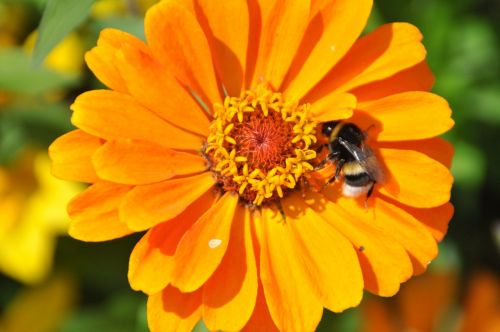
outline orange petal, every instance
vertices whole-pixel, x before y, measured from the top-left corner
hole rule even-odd
[[[247,1],[249,12],[249,31],[252,31],[249,34],[248,44],[247,61],[245,68],[245,88],[254,88],[253,76],[254,78],[255,69],[262,36],[262,22],[266,22],[272,9],[276,2],[276,0],[253,0]]]
[[[203,31],[190,9],[177,1],[162,1],[148,11],[145,18],[145,32],[148,43],[156,57],[184,84],[196,92],[209,107],[215,102],[220,102],[220,97],[208,43]]]
[[[341,205],[334,203],[318,194],[310,192],[308,196],[307,202],[313,206],[318,203],[323,208],[315,208],[315,212],[335,228],[344,236],[348,239],[357,250],[357,253],[362,270],[365,288],[372,293],[382,296],[391,296],[397,293],[400,287],[400,284],[410,278],[413,271],[411,261],[403,246],[397,242],[393,235],[377,227],[372,223],[359,218],[349,209],[344,209]],[[351,204],[352,202],[345,203],[350,208],[358,210],[360,206]],[[331,191],[324,192],[331,195]]]
[[[103,90],[95,90],[81,94],[75,101],[71,107],[74,112],[71,120],[74,125],[95,136],[109,140],[114,139],[134,139],[145,140],[159,144],[171,148],[193,150],[199,150],[202,145],[202,138],[193,134],[187,132],[169,124],[142,106],[133,98],[127,95],[113,91]]]
[[[208,133],[209,122],[205,112],[186,89],[181,86],[171,73],[148,53],[142,51],[127,44],[128,45],[122,45],[121,50],[117,55],[117,64],[121,74],[125,80],[128,88],[132,96],[140,103],[165,120],[183,128],[206,137]]]
[[[139,39],[123,31],[108,28],[101,31],[96,47],[85,54],[85,59],[89,67],[98,79],[111,89],[122,92],[127,92],[127,86],[116,66],[116,53],[122,43],[130,44],[139,49],[147,49],[147,46]]]
[[[140,290],[148,294],[153,294],[159,292],[170,283],[172,271],[174,266],[174,255],[180,240],[186,232],[194,223],[203,214],[215,203],[217,196],[208,192],[193,203],[183,212],[173,219],[158,225],[151,229],[137,244],[131,254],[129,264],[128,276],[131,287],[136,290]]]
[[[118,141],[113,140],[106,143],[96,151],[92,158],[93,164],[99,177],[113,182],[138,185],[158,182],[179,176],[203,172],[207,169],[205,158],[196,155],[177,151],[152,143],[141,141],[120,140]]]
[[[353,114],[353,111],[356,107],[356,98],[354,95],[347,93],[332,93],[320,99],[315,101],[311,106],[311,116],[315,121],[322,122],[335,121],[337,120],[350,118]]]
[[[52,174],[57,177],[65,180],[69,180],[92,183],[98,181],[98,178],[93,167],[91,160],[92,155],[102,144],[101,140],[80,130],[73,130],[60,137],[53,142],[49,148],[49,154],[52,161]]]
[[[68,213],[71,219],[69,234],[74,238],[84,241],[105,241],[121,237],[133,233],[124,222],[120,221],[118,214],[118,208],[122,198],[132,187],[104,182],[98,182],[88,188],[83,192],[74,198],[68,205]]]
[[[182,293],[177,289],[171,286],[167,286],[162,292],[149,296],[147,304],[147,317],[149,329],[153,332],[163,332],[192,331],[198,321],[201,317],[201,304],[202,294],[200,290],[192,293]]]
[[[279,331],[272,319],[269,312],[265,298],[262,284],[259,279],[258,285],[257,296],[256,302],[253,313],[245,327],[240,331],[245,332],[261,331],[270,332],[277,332]]]
[[[429,139],[421,140],[407,141],[385,142],[375,142],[374,146],[381,148],[399,149],[408,150],[414,150],[422,153],[435,160],[439,162],[450,169],[454,153],[454,149],[452,144],[445,140],[439,137],[435,137]]]
[[[440,163],[419,152],[410,150],[384,149],[380,149],[379,152],[382,160],[388,170],[386,183],[378,186],[381,193],[393,198],[402,203],[410,206],[422,208],[427,208],[439,206],[448,202],[450,198],[450,194],[453,178],[449,170]]]
[[[451,110],[446,100],[438,95],[426,92],[405,92],[396,95],[392,95],[378,100],[362,103],[358,103],[357,107],[359,111],[355,112],[354,122],[363,127],[370,127],[370,131],[374,132],[378,141],[392,141],[415,140],[429,138],[439,135],[449,130],[455,124],[451,117]]]
[[[334,228],[316,214],[298,195],[293,195],[282,201],[288,224],[291,232],[292,240],[298,251],[302,253],[303,264],[308,267],[308,272],[313,276],[314,284],[318,286],[320,299],[323,306],[333,312],[341,312],[348,308],[356,306],[360,303],[363,293],[363,280],[361,270],[356,252],[350,242]]]
[[[172,275],[172,284],[181,290],[186,292],[193,291],[202,286],[218,267],[226,251],[229,241],[233,216],[237,208],[238,196],[227,192],[217,203],[202,216],[199,219],[185,234],[178,246],[175,256],[175,265]],[[238,205],[238,209],[244,208]]]
[[[262,21],[262,29],[256,66],[252,87],[262,81],[269,82],[276,90],[280,87],[299,47],[301,39],[307,27],[310,8],[310,0],[276,0],[266,19]]]
[[[319,288],[323,285],[315,285],[308,271],[309,266],[303,264],[303,253],[299,251],[300,247],[296,245],[290,224],[281,220],[278,212],[269,208],[263,208],[262,237],[260,260],[260,275],[266,299],[271,316],[278,329],[282,331],[314,331],[322,316],[323,307],[319,297]]]
[[[437,241],[441,241],[444,237],[448,229],[448,225],[452,217],[454,212],[454,208],[451,203],[447,203],[443,205],[438,207],[424,209],[414,208],[406,206],[403,206],[404,209],[411,214],[424,225]]]
[[[385,79],[366,84],[353,89],[351,91],[358,99],[358,101],[366,101],[378,99],[395,94],[410,91],[430,91],[434,83],[435,79],[426,61],[423,61],[416,65],[401,71]]]
[[[255,258],[252,242],[250,211],[241,209],[237,212],[244,214],[235,217],[229,244],[224,258],[215,272],[203,287],[203,319],[208,329],[212,331],[239,331],[245,326],[253,311],[257,295],[257,274]]]
[[[130,228],[139,231],[147,229],[161,222],[172,219],[181,213],[197,199],[212,188],[215,183],[211,172],[205,172],[201,174],[184,178],[170,180],[158,183],[134,187],[124,199],[120,208],[120,215],[122,219],[126,221]]]
[[[406,249],[412,259],[414,274],[421,273],[436,256],[438,252],[436,241],[423,225],[410,214],[401,208],[386,201],[376,196],[372,196],[368,201],[370,205],[368,209],[358,201],[350,198],[339,197],[334,203],[338,204],[341,208],[349,212],[354,217],[367,223],[371,223],[376,227],[381,229],[387,234],[392,234],[393,238]]]
[[[203,27],[211,48],[216,70],[227,91],[229,96],[239,96],[243,85],[244,72],[246,61],[247,48],[249,29],[249,18],[247,0],[236,0],[215,2],[211,0],[200,0],[196,2],[195,10],[198,20]]]
[[[399,72],[415,65],[424,60],[426,52],[421,42],[422,36],[418,29],[409,23],[390,23],[381,26],[374,31],[358,40],[344,57],[315,88],[311,91],[309,100],[314,100],[333,91],[348,91],[362,85],[390,77]]]
[[[329,0],[313,1],[313,15],[293,63],[287,76],[289,81],[284,83],[286,96],[293,96],[300,99],[319,82],[346,53],[358,37],[364,28],[372,7],[372,0],[339,0],[333,1]]]

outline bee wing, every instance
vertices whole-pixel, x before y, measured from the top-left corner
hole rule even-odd
[[[349,152],[370,176],[374,181],[379,182],[383,182],[384,178],[384,175],[380,166],[377,159],[370,148],[366,145],[362,145],[362,147],[359,147],[339,137],[338,140],[341,145]]]

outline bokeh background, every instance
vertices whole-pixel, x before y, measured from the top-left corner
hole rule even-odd
[[[80,92],[102,87],[83,63],[84,52],[95,45],[99,31],[105,27],[115,27],[143,37],[143,14],[156,0],[96,0],[86,18],[50,52],[43,64],[36,66],[32,57],[37,31],[47,0],[0,0],[0,332],[105,331],[136,332],[147,331],[145,296],[130,289],[127,282],[128,256],[139,236],[132,236],[106,243],[89,244],[76,241],[65,235],[68,224],[65,206],[70,197],[83,189],[80,185],[54,179],[49,173],[50,164],[46,153],[49,143],[63,133],[71,130],[69,105]],[[377,0],[366,32],[385,22],[404,21],[413,23],[423,31],[429,63],[437,79],[433,91],[445,97],[451,104],[456,125],[445,137],[454,144],[455,154],[452,170],[456,179],[452,197],[456,210],[446,238],[440,245],[440,257],[431,264],[427,273],[404,284],[397,296],[385,300],[366,295],[360,307],[336,315],[326,312],[318,331],[500,331],[500,0]],[[205,331],[203,324],[198,324],[196,331]]]

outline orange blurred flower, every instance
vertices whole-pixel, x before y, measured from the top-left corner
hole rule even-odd
[[[496,275],[487,271],[475,271],[466,283],[465,291],[458,288],[459,276],[456,270],[435,271],[419,277],[405,284],[400,292],[395,298],[379,300],[381,299],[370,298],[363,302],[362,307],[363,332],[394,331],[413,331],[418,332],[447,331],[470,332],[474,331],[489,332],[498,331],[500,327],[500,281]]]
[[[337,313],[359,304],[364,290],[383,296],[395,295],[400,284],[415,274],[422,273],[438,251],[436,242],[442,239],[454,209],[449,202],[452,179],[449,169],[453,149],[448,143],[436,137],[452,127],[451,112],[445,99],[427,92],[433,83],[418,29],[406,23],[387,24],[358,40],[371,10],[371,0],[246,1],[173,0],[161,2],[148,11],[145,21],[146,43],[124,32],[108,29],[102,32],[97,46],[85,55],[88,66],[111,90],[90,91],[79,96],[73,105],[72,123],[79,128],[57,139],[50,148],[55,176],[93,184],[70,203],[71,236],[86,241],[105,241],[139,231],[149,230],[135,248],[130,258],[129,279],[133,288],[149,294],[148,320],[152,331],[190,330],[201,317],[210,330],[314,330],[321,318],[323,307]],[[307,180],[318,168],[322,122],[346,119],[369,131],[367,141],[385,170],[387,181],[377,185],[368,201],[343,197],[338,181],[321,192],[311,190]]]

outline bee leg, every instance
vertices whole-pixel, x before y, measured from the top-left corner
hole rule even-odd
[[[307,179],[306,181],[305,177],[301,177],[300,180],[300,189],[302,198],[305,198],[306,196],[306,191]]]
[[[341,160],[337,160],[335,175],[326,182],[323,187],[322,190],[324,189],[330,184],[335,181],[339,176],[342,168],[345,163],[345,160],[343,159],[339,159]]]
[[[331,159],[327,158],[323,160],[314,168],[314,170],[318,170],[323,168],[327,162],[331,161],[329,160]]]
[[[283,207],[280,200],[279,199],[276,203],[276,205],[282,217],[282,220],[285,224],[286,222],[286,215],[284,211]]]
[[[372,194],[374,189],[374,183],[373,183],[367,193],[366,197],[367,201],[368,199]]]
[[[326,163],[334,161],[338,159],[338,153],[329,153],[326,158],[319,163],[315,168],[315,170],[318,170],[324,167]]]
[[[337,161],[336,169],[335,172],[335,176],[331,178],[328,182],[329,183],[331,183],[335,181],[340,175],[341,170],[345,163],[345,160],[343,159],[341,159]]]
[[[372,184],[368,191],[367,192],[365,200],[365,209],[368,209],[368,200],[371,195],[372,195],[374,188],[374,183],[372,183]]]

